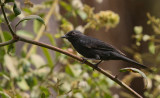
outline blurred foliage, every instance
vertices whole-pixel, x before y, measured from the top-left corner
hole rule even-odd
[[[20,47],[22,51],[18,51],[20,55],[15,55],[16,48],[14,44],[9,46],[0,47],[0,94],[2,98],[46,98],[50,97],[67,98],[106,98],[118,97],[118,94],[112,94],[111,88],[119,87],[112,81],[96,71],[92,71],[92,69],[86,65],[82,66],[82,64],[64,55],[41,47],[43,55],[37,54],[37,48],[34,47],[34,52],[29,56],[27,56],[28,52],[29,46],[25,44]],[[104,28],[107,30],[113,28],[117,26],[120,18],[119,15],[110,10],[102,11],[95,13],[94,11],[94,7],[84,4],[79,0],[45,0],[40,4],[35,4],[28,0],[24,0],[23,5],[19,1],[13,0],[5,0],[5,7],[8,11],[6,13],[10,21],[14,21],[16,17],[20,20],[22,28],[27,26],[27,21],[23,21],[32,15],[38,15],[42,17],[42,19],[39,17],[32,17],[33,21],[33,33],[29,30],[17,30],[16,33],[17,35],[31,39],[34,39],[38,36],[38,38],[45,37],[50,40],[50,44],[58,47],[57,41],[60,37],[69,31],[74,29],[79,30],[83,32],[87,29],[99,30],[100,28]],[[150,59],[150,63],[157,65],[160,63],[159,60],[158,44],[156,45],[155,43],[159,42],[158,37],[160,33],[159,26],[160,25],[159,20],[153,17],[148,14],[149,19],[149,23],[153,28],[155,33],[153,35],[149,35],[143,34],[143,26],[138,26],[134,28],[136,34],[134,38],[136,38],[136,45],[140,46],[142,40],[149,42],[149,49],[150,53],[144,55],[156,57],[153,62]],[[49,30],[51,27],[46,23],[46,31],[41,35],[37,35],[42,26],[39,22],[43,23],[43,18],[45,22],[49,13],[47,11],[53,7],[53,15],[55,19],[58,23],[57,33],[53,35]],[[158,84],[160,83],[160,75],[152,76],[154,75],[149,75],[149,81],[145,96],[150,96],[155,98],[159,96],[158,94],[160,88]],[[0,42],[4,42],[11,39],[11,35],[7,31],[0,29]],[[71,46],[68,41],[64,40],[63,44],[61,47],[62,49],[78,55],[77,53],[72,50]],[[141,57],[145,57],[139,53],[131,52],[136,54],[135,58],[143,62]],[[133,80],[132,76],[135,77],[139,77],[136,75],[130,75],[130,78],[125,77],[124,81]],[[0,16],[0,24],[4,23],[4,18],[2,14]],[[98,4],[104,1],[102,0],[96,0]],[[84,23],[78,23],[81,19]],[[145,61],[149,58],[143,58]],[[152,82],[153,79],[156,82]],[[7,3],[14,3],[10,4]]]
[[[159,89],[160,91],[160,75],[158,74],[160,71],[160,66],[159,68],[160,62],[160,44],[159,46],[160,40],[159,41],[160,35],[160,18],[156,18],[156,17],[150,15],[150,13],[147,13],[147,15],[148,19],[147,24],[151,26],[153,31],[148,34],[143,33],[143,27],[141,26],[135,26],[134,31],[135,31],[135,35],[133,36],[136,40],[136,44],[139,48],[143,43],[148,43],[148,50],[149,52],[141,54],[143,53],[136,53],[141,55],[138,56],[143,59],[143,60],[149,64],[152,64],[153,69],[155,72],[154,74],[150,74],[146,77],[148,77],[148,86],[145,93],[144,94],[146,97],[151,98],[159,98],[160,96]]]

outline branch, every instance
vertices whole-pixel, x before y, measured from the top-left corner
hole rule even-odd
[[[16,35],[11,26],[9,22],[7,17],[6,16],[4,9],[4,4],[1,4],[1,0],[0,1],[2,12],[4,16],[6,22],[11,33],[13,37],[13,39],[7,42],[3,43],[0,44],[0,46],[8,45],[9,44],[13,43],[17,41],[20,41],[36,45],[50,49],[64,54],[73,58],[79,61],[83,62],[83,59],[77,56],[63,50],[54,46],[53,46],[43,43],[36,41],[23,38]],[[109,73],[98,67],[99,68],[95,68],[93,64],[87,61],[84,63],[90,66],[91,67],[96,69],[94,70],[96,70],[103,74],[107,77],[114,81],[122,87],[124,88],[136,97],[141,98],[143,97],[140,95],[128,86],[122,82],[118,79],[114,77],[114,76]]]
[[[31,40],[20,37],[19,36],[19,40],[23,42],[25,42],[36,45],[47,48],[48,49],[49,49],[62,53],[75,59],[81,62],[83,62],[83,60],[83,59],[79,57],[68,52],[54,46],[49,45],[44,43]],[[95,66],[93,64],[87,61],[83,63],[85,63],[86,64],[93,68],[95,68],[95,70],[96,70],[103,74],[107,77],[108,77],[112,80],[114,81],[122,87],[126,89],[128,90],[126,91],[128,91],[135,96],[139,98],[142,98],[142,96],[140,95],[124,83],[119,80],[120,79],[114,78],[116,77],[112,75],[101,68],[97,67],[96,69]]]
[[[1,4],[1,0],[0,0],[1,8],[2,12],[6,22],[9,29],[13,37],[16,35],[13,30],[7,17],[6,16],[4,8],[4,4],[5,3]]]
[[[0,47],[8,45],[13,43],[17,41],[16,39],[11,39],[13,40],[6,41],[8,42],[0,43]]]

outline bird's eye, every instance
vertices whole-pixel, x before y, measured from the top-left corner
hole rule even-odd
[[[75,35],[75,32],[72,32],[72,35]]]

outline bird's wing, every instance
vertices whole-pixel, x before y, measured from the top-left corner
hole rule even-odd
[[[84,43],[81,45],[84,45],[84,47],[90,48],[98,50],[111,51],[116,52],[122,55],[127,56],[125,54],[111,45],[108,44],[104,42],[94,38],[86,36],[89,37],[85,39],[87,40],[81,40],[81,43]]]

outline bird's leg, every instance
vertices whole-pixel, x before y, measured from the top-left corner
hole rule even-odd
[[[84,60],[80,63],[83,64],[87,61],[87,58],[82,57],[80,57]]]
[[[98,66],[102,61],[102,60],[97,63],[95,64],[94,65],[93,72],[95,68],[96,69]]]

